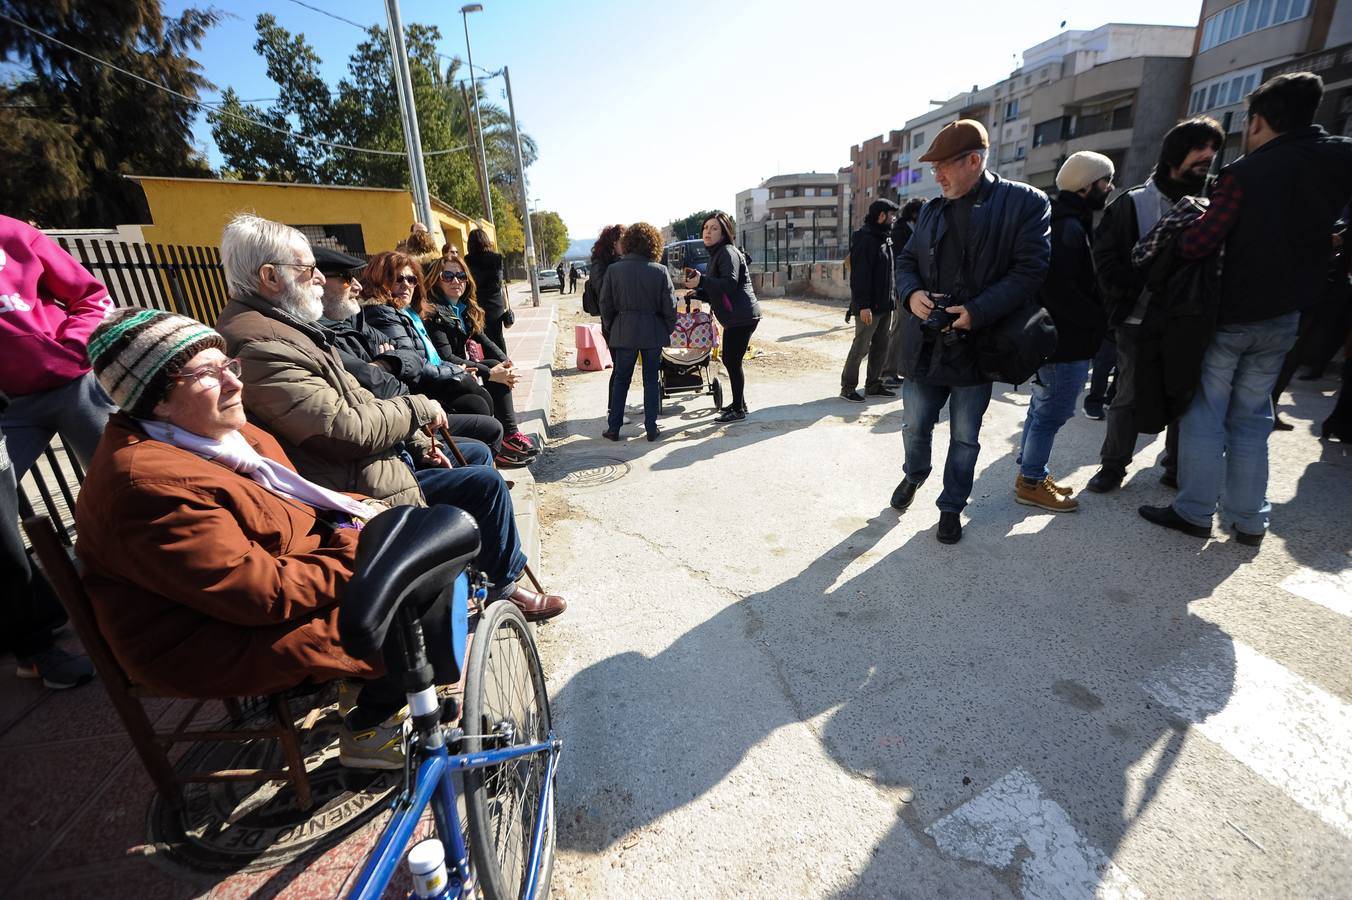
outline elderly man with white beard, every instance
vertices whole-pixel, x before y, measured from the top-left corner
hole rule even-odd
[[[562,597],[530,591],[516,584],[527,563],[513,519],[511,497],[497,470],[477,465],[454,469],[422,429],[447,425],[446,414],[437,402],[417,393],[379,399],[350,376],[332,343],[332,335],[317,323],[323,314],[323,276],[306,237],[294,228],[251,215],[239,215],[227,225],[221,241],[221,259],[231,297],[215,324],[232,356],[239,359],[248,421],[272,433],[303,477],[329,489],[360,494],[394,505],[444,503],[462,508],[478,521],[483,541],[478,564],[493,583],[489,599],[510,598],[530,620],[559,616],[567,606]],[[404,445],[422,464],[416,473],[399,452]]]

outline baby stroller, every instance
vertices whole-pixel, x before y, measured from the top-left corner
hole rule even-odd
[[[663,401],[676,393],[690,392],[701,394],[708,391],[713,398],[716,410],[723,406],[723,391],[719,379],[713,375],[711,366],[713,350],[719,345],[719,329],[713,318],[698,305],[692,310],[692,298],[688,294],[685,298],[685,311],[678,314],[676,327],[671,336],[671,346],[663,348],[659,376]]]

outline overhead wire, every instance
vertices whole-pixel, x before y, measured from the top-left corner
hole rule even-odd
[[[107,68],[151,87],[170,94],[195,106],[207,106],[212,104],[155,82],[40,31],[0,11],[0,19],[28,32],[41,39],[55,44]],[[265,123],[253,118],[217,108],[214,113],[220,116],[242,121],[259,128],[297,140],[348,151],[383,156],[406,157],[406,152],[360,147],[301,134]],[[435,156],[454,153],[469,149],[469,143],[450,148],[423,152],[423,156]]]

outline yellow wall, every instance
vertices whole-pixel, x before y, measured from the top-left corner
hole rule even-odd
[[[367,254],[390,250],[407,235],[415,216],[411,192],[404,190],[349,188],[226,181],[145,177],[138,179],[145,192],[153,223],[142,228],[146,242],[198,246],[218,246],[223,228],[236,213],[247,212],[292,225],[360,224]],[[469,230],[480,226],[496,239],[492,224],[476,219],[462,218],[435,199],[432,206],[445,239],[463,252]]]

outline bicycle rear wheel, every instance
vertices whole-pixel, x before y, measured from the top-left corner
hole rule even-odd
[[[466,733],[465,750],[469,753],[542,742],[550,733],[551,719],[545,682],[531,631],[520,611],[508,600],[488,604],[476,629],[468,665],[462,725]],[[547,765],[547,754],[535,754],[503,765],[464,772],[470,851],[481,889],[488,900],[520,900],[527,881],[532,836],[539,815],[546,817],[535,897],[548,897],[555,843],[554,804],[539,808]]]

